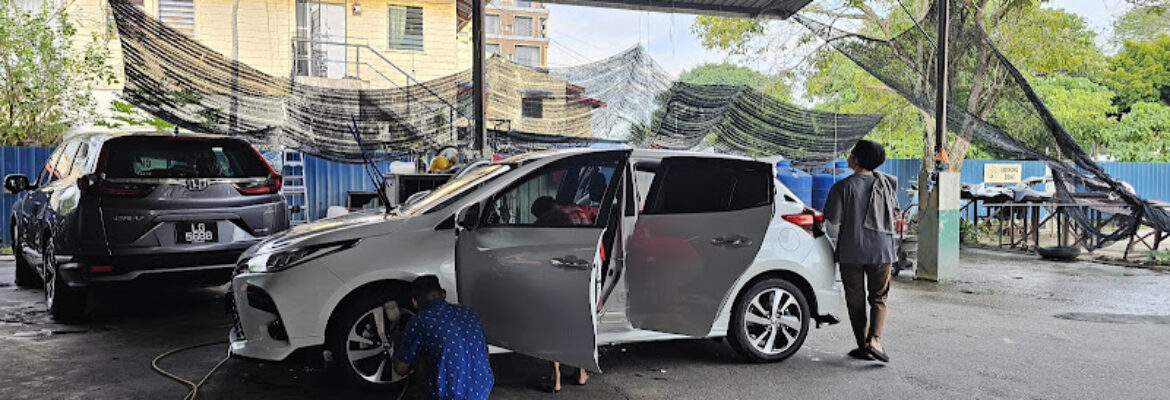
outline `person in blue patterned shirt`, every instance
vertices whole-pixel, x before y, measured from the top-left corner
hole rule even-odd
[[[418,277],[411,285],[417,313],[406,325],[401,345],[395,355],[395,370],[400,374],[406,374],[415,362],[427,369],[418,371],[426,380],[430,394],[433,398],[445,400],[478,400],[487,399],[494,383],[494,379],[488,359],[488,349],[479,317],[471,308],[446,302],[446,293],[434,275]]]

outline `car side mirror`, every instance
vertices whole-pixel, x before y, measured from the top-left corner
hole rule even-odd
[[[461,230],[473,230],[478,227],[480,219],[480,205],[477,203],[460,210],[456,217],[457,225]]]
[[[6,193],[13,194],[19,193],[30,189],[31,185],[27,176],[20,174],[8,174],[4,180],[4,188]]]

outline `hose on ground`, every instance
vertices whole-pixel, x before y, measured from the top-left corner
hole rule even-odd
[[[210,377],[219,368],[231,357],[226,356],[218,362],[197,382],[193,382],[161,368],[158,364],[161,360],[174,354],[184,351],[210,346],[228,343],[225,341],[221,340],[219,341],[209,342],[172,349],[158,355],[151,362],[151,366],[154,371],[170,379],[183,384],[190,388],[190,390],[183,400],[195,400],[198,394],[198,390]]]

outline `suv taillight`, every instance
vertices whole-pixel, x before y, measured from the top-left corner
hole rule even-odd
[[[822,213],[807,207],[800,213],[783,215],[782,218],[787,221],[804,229],[815,237],[819,237],[823,235],[823,231],[822,227],[824,218]]]
[[[129,197],[144,197],[153,191],[158,186],[154,184],[113,182],[102,179],[94,175],[87,175],[82,177],[78,181],[78,187],[84,192],[104,196]]]
[[[283,179],[281,175],[272,172],[266,181],[244,184],[235,184],[234,186],[239,193],[245,195],[252,195],[271,194],[278,193],[282,187]]]
[[[259,151],[253,148],[255,155],[263,162],[270,172],[267,180],[261,182],[245,184],[234,184],[236,190],[243,195],[251,195],[272,194],[280,192],[283,184],[283,179],[282,175],[276,172]]]

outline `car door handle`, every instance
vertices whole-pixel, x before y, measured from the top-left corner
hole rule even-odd
[[[719,246],[737,248],[744,247],[752,245],[753,241],[749,238],[744,237],[737,235],[733,235],[729,236],[712,238],[711,245]]]
[[[550,261],[553,266],[562,268],[578,270],[586,270],[591,268],[591,263],[586,260],[571,256],[566,257],[554,258]]]

